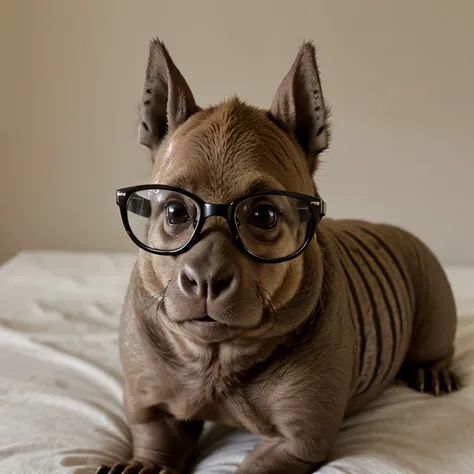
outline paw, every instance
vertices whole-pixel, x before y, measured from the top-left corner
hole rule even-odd
[[[145,464],[138,461],[132,460],[128,462],[119,462],[110,467],[106,465],[101,465],[97,470],[95,474],[179,474],[174,470],[170,468],[161,467],[151,464]]]
[[[429,393],[438,396],[443,393],[449,393],[457,390],[461,388],[460,378],[451,370],[447,368],[424,367],[412,366],[413,367],[403,368],[398,377],[409,385],[412,388],[422,393]]]

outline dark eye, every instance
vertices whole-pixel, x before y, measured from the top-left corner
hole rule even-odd
[[[277,212],[275,208],[270,205],[266,204],[262,204],[254,207],[247,219],[248,223],[258,228],[262,229],[271,230],[276,226],[277,222]]]
[[[166,210],[166,215],[167,223],[171,225],[178,225],[187,223],[190,219],[188,211],[185,205],[178,201],[174,201],[166,204],[165,208]]]

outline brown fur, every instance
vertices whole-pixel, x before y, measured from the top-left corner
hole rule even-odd
[[[177,257],[163,257],[140,251],[131,277],[122,314],[120,349],[124,372],[125,412],[133,434],[133,459],[173,472],[183,473],[195,452],[203,420],[211,420],[259,433],[264,439],[238,469],[238,474],[308,473],[324,463],[336,438],[344,415],[365,405],[395,378],[404,360],[418,364],[442,359],[444,369],[449,367],[456,324],[454,305],[449,285],[434,255],[412,235],[395,228],[357,221],[335,221],[325,218],[306,251],[295,259],[275,265],[253,262],[234,246],[228,226],[222,218],[210,218],[203,229],[203,238],[187,252]],[[141,113],[139,141],[150,148],[153,162],[152,183],[177,185],[212,203],[228,203],[257,186],[314,194],[317,190],[312,179],[319,155],[328,145],[327,110],[323,98],[312,44],[305,43],[281,85],[269,111],[258,109],[233,98],[203,111],[196,105],[190,90],[162,43],[155,41],[151,45]],[[380,368],[387,367],[387,378],[382,381],[380,373],[366,392],[358,391],[374,367],[374,356],[359,359],[361,344],[356,316],[363,316],[368,349],[375,338],[368,315],[371,309],[367,296],[358,314],[350,297],[350,283],[344,275],[353,274],[358,293],[363,296],[365,276],[375,293],[385,269],[396,275],[388,254],[380,264],[359,262],[365,273],[357,280],[357,269],[342,249],[357,242],[345,230],[364,239],[360,226],[377,231],[400,256],[400,268],[407,271],[408,289],[394,276],[393,297],[375,295],[381,326]],[[219,318],[226,324],[214,333],[197,333],[186,324],[197,310],[182,294],[177,281],[180,270],[189,263],[209,268],[234,267],[240,278],[237,293],[219,309]],[[393,361],[389,356],[389,336],[385,305],[396,300],[401,310]],[[353,253],[369,262],[370,253]],[[403,324],[410,328],[402,333]]]

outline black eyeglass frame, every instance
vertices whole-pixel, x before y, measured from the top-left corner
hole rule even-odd
[[[300,255],[305,250],[315,233],[320,221],[326,214],[326,202],[321,198],[289,191],[270,190],[242,196],[228,204],[214,204],[205,202],[197,196],[181,188],[166,185],[154,184],[146,184],[121,188],[116,191],[116,202],[119,207],[123,225],[129,237],[138,247],[153,254],[167,256],[174,256],[184,253],[198,242],[207,217],[217,216],[225,218],[234,237],[238,249],[255,261],[262,263],[278,263],[288,261]],[[235,220],[235,210],[240,203],[251,198],[269,195],[283,195],[295,198],[305,202],[310,212],[311,217],[303,245],[296,251],[285,257],[270,259],[259,257],[246,248],[240,237]],[[127,204],[129,199],[133,194],[145,190],[163,190],[179,193],[191,199],[199,206],[200,212],[198,221],[191,238],[184,246],[174,250],[158,250],[144,244],[134,235],[129,222]]]

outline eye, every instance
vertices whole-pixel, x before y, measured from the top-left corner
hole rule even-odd
[[[272,206],[268,204],[260,204],[253,208],[247,219],[248,223],[255,227],[262,229],[269,230],[275,228],[278,219],[276,209]]]
[[[165,205],[167,223],[171,225],[181,225],[187,223],[190,219],[189,213],[185,205],[178,201],[172,201]]]

